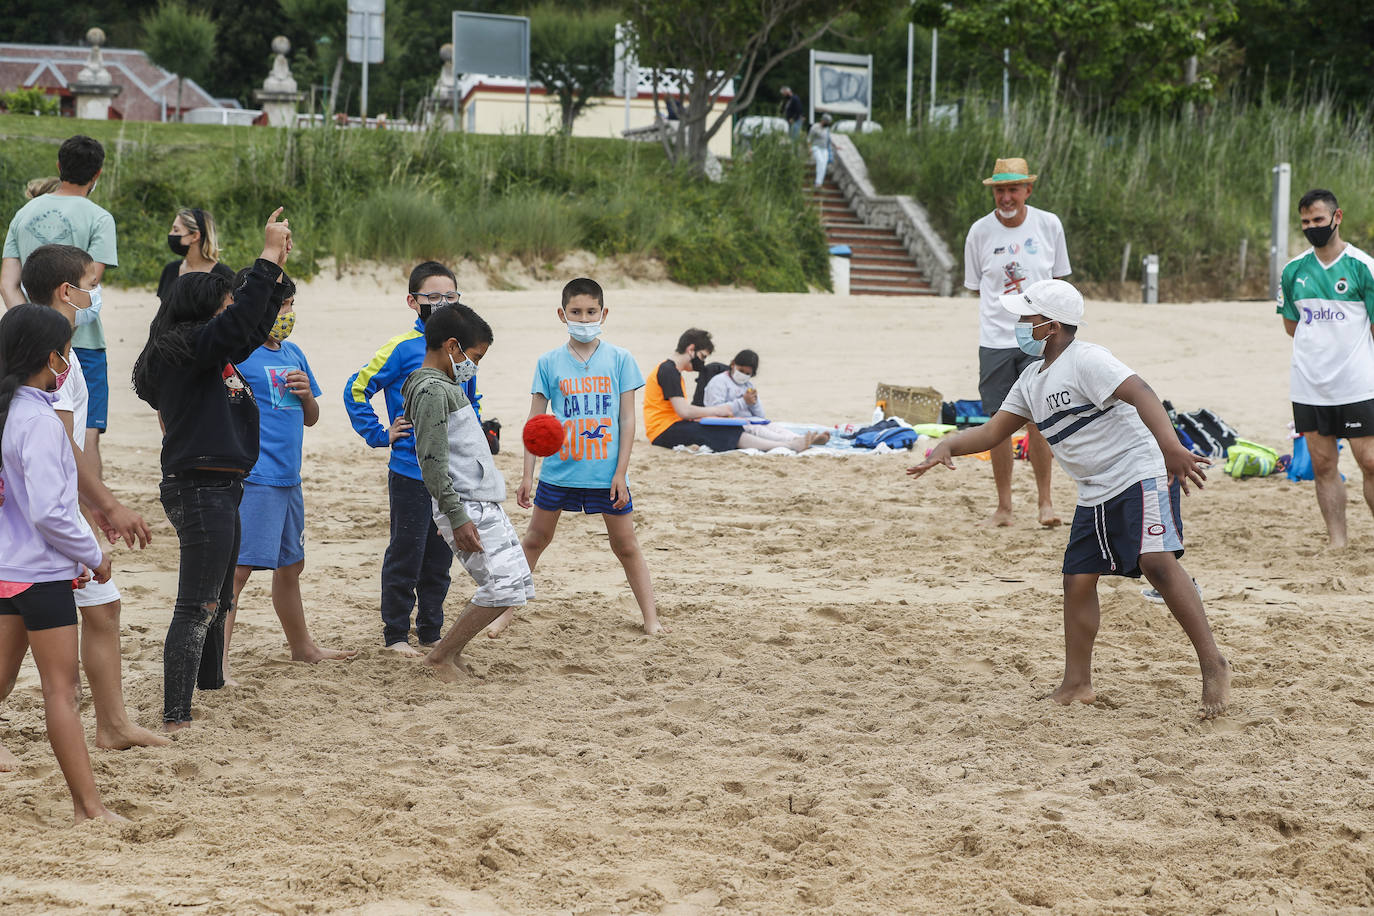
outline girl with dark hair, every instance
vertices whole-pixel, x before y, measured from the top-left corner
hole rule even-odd
[[[160,300],[165,299],[178,278],[187,274],[200,272],[216,274],[231,282],[235,271],[221,262],[216,225],[210,213],[199,208],[181,208],[176,213],[167,238],[169,249],[179,258],[165,265],[157,285],[157,295]]]
[[[151,323],[148,340],[134,367],[133,380],[137,395],[158,410],[165,429],[161,459],[163,478],[160,490],[161,502],[178,535],[181,552],[177,597],[164,648],[164,731],[173,732],[190,724],[193,689],[219,689],[225,685],[222,667],[224,624],[233,600],[233,578],[240,537],[238,509],[243,479],[258,460],[259,414],[251,389],[233,364],[246,360],[267,338],[282,303],[284,265],[292,245],[289,226],[277,208],[266,225],[264,249],[242,284],[231,294],[229,282],[214,273],[189,273],[176,280]]]
[[[48,737],[71,793],[77,823],[90,818],[124,821],[104,807],[94,780],[77,705],[78,675],[77,609],[71,591],[93,578],[102,584],[110,578],[111,561],[93,534],[80,523],[75,462],[67,433],[52,405],[69,372],[71,327],[64,315],[44,306],[23,303],[0,318],[0,471],[3,475],[4,498],[0,505],[0,700],[9,695],[26,652],[31,649],[41,680]],[[0,771],[15,769],[19,760],[0,748]]]

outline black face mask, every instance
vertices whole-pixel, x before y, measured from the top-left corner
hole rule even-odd
[[[1303,234],[1309,242],[1315,248],[1323,248],[1328,242],[1338,226],[1333,222],[1329,222],[1326,226],[1318,226],[1303,228]]]
[[[693,371],[700,372],[704,371],[706,364],[705,360],[701,356],[693,355],[691,364]]]
[[[168,245],[171,251],[178,256],[184,256],[188,254],[190,247],[182,241],[182,236],[174,234],[169,234],[167,238]]]
[[[419,313],[420,319],[423,323],[428,321],[432,314],[433,306],[427,302],[419,302]]]

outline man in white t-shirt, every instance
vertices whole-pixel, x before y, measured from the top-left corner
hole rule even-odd
[[[1342,240],[1339,230],[1343,214],[1332,191],[1315,188],[1302,196],[1298,208],[1302,230],[1313,248],[1289,262],[1281,274],[1279,309],[1287,334],[1293,338],[1290,395],[1296,431],[1303,435],[1311,458],[1318,503],[1333,547],[1347,546],[1346,486],[1338,468],[1338,439],[1346,438],[1363,475],[1363,496],[1374,512],[1374,323],[1374,258]]]
[[[994,416],[1017,378],[1033,359],[1018,350],[1012,329],[1014,320],[1000,305],[1000,296],[1021,292],[1030,284],[1040,280],[1067,276],[1071,271],[1062,224],[1056,215],[1027,205],[1036,179],[1023,158],[997,159],[993,175],[982,182],[992,189],[995,209],[972,224],[965,242],[965,287],[980,294],[979,371],[979,393],[986,416]],[[1028,450],[1037,483],[1040,523],[1050,528],[1061,523],[1053,508],[1050,485],[1051,452],[1033,424],[1028,427]],[[998,503],[987,523],[993,526],[1009,526],[1013,515],[1011,488],[1013,461],[1010,437],[990,449]]]
[[[1211,718],[1223,712],[1229,699],[1230,667],[1215,644],[1199,593],[1178,560],[1183,552],[1180,492],[1186,493],[1189,480],[1201,488],[1209,461],[1192,454],[1180,441],[1154,390],[1102,346],[1075,340],[1083,314],[1083,297],[1067,282],[1050,278],[1001,299],[1003,309],[1020,320],[1013,327],[1021,351],[1040,359],[1025,369],[994,416],[986,424],[940,440],[923,463],[907,470],[915,478],[939,463],[953,468],[952,457],[984,451],[1030,420],[1044,436],[1060,464],[1078,485],[1078,504],[1063,562],[1066,663],[1062,684],[1048,696],[1061,704],[1095,702],[1091,678],[1093,645],[1101,619],[1096,586],[1100,575],[1145,576],[1158,591],[1194,646],[1202,671],[1201,718]]]
[[[164,745],[170,740],[132,722],[123,701],[120,641],[121,597],[113,578],[102,584],[91,581],[73,594],[82,619],[82,661],[91,690],[96,712],[96,745],[108,749]],[[146,544],[149,539],[144,519],[120,504],[104,485],[84,449],[90,394],[76,346],[72,346],[67,357],[69,368],[58,389],[54,410],[67,428],[78,470],[78,490],[83,505],[93,512],[112,543],[117,533],[125,533],[126,542]],[[38,247],[26,259],[22,269],[23,288],[34,301],[60,311],[75,328],[79,312],[90,307],[100,265],[89,254],[75,246],[52,244]]]

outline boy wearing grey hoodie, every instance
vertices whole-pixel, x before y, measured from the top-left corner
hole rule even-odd
[[[518,537],[500,503],[506,498],[504,479],[494,464],[482,425],[462,386],[473,375],[494,339],[489,325],[468,306],[457,304],[435,308],[425,326],[426,353],[421,368],[412,373],[403,386],[404,412],[413,427],[416,453],[424,483],[432,498],[435,525],[479,587],[456,622],[423,660],[445,683],[456,683],[466,677],[460,655],[467,642],[507,609],[523,605],[534,597],[533,579]]]

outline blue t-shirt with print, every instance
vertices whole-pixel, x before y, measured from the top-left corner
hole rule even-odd
[[[311,393],[318,398],[321,392],[303,351],[290,341],[284,341],[277,351],[263,344],[248,359],[236,366],[251,388],[259,408],[260,428],[259,458],[245,481],[270,486],[288,487],[300,485],[304,423],[303,407],[299,397],[287,389],[286,374],[294,369],[304,371],[309,379]]]
[[[610,488],[618,461],[620,434],[619,414],[621,394],[644,387],[645,380],[638,366],[627,350],[601,341],[586,365],[575,358],[566,345],[543,354],[539,359],[532,384],[532,393],[546,396],[553,414],[564,426],[564,443],[561,451],[544,459],[539,479],[559,486],[605,490]]]

